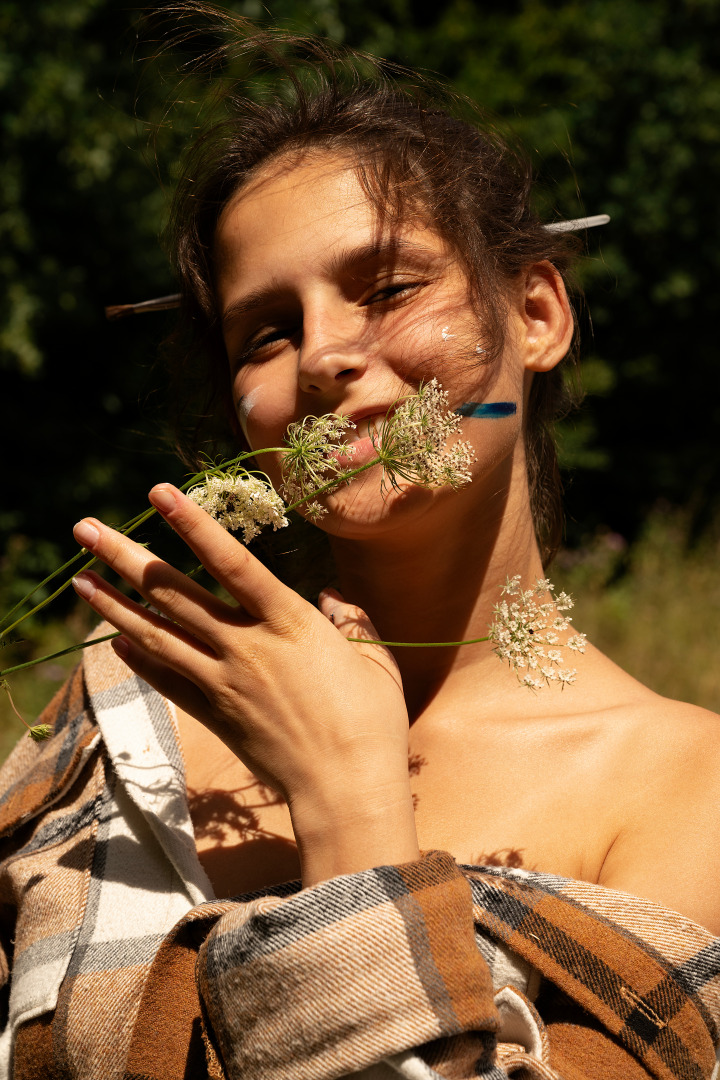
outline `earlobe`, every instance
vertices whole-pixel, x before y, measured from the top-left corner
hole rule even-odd
[[[558,271],[547,261],[533,266],[526,274],[523,291],[521,316],[523,327],[524,366],[527,370],[539,372],[551,370],[565,357],[571,345],[574,329],[573,317],[564,283]]]

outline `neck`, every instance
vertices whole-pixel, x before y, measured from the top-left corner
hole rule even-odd
[[[484,498],[469,489],[443,495],[443,514],[431,512],[394,531],[368,541],[350,541],[337,537],[331,539],[341,590],[346,600],[365,610],[383,640],[418,642],[456,641],[486,636],[505,578],[519,573],[526,584],[542,576],[542,567],[533,528],[523,462],[521,470],[508,461],[506,482],[500,485],[495,474]],[[489,643],[454,648],[393,648],[399,666],[411,719],[415,719],[450,680],[457,681],[471,673],[476,688],[478,678],[492,682],[500,667]]]

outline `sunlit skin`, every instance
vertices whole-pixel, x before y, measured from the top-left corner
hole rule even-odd
[[[531,694],[485,645],[433,650],[396,650],[345,641],[361,629],[388,640],[453,640],[484,635],[505,574],[521,574],[527,583],[542,574],[530,513],[522,436],[523,410],[531,382],[560,361],[570,344],[571,320],[562,282],[548,265],[530,266],[508,289],[508,327],[502,356],[490,365],[477,365],[476,345],[483,342],[482,317],[473,309],[463,268],[429,223],[415,219],[393,234],[380,235],[370,206],[347,160],[321,155],[267,167],[228,204],[219,223],[214,254],[233,390],[247,438],[253,448],[277,445],[290,421],[330,411],[368,418],[436,375],[456,406],[465,401],[517,401],[517,415],[495,420],[466,420],[462,432],[477,450],[472,483],[460,492],[409,489],[383,496],[377,469],[331,497],[322,526],[330,535],[342,594],[326,589],[316,610],[285,587],[195,505],[166,484],[154,488],[150,498],[238,605],[224,604],[147,551],[91,518],[98,538],[75,534],[163,614],[152,614],[89,573],[80,586],[95,610],[123,632],[119,652],[131,668],[176,703],[200,854],[218,895],[230,895],[300,874],[306,886],[340,873],[416,858],[420,849],[441,848],[468,863],[505,851],[515,864],[592,881],[650,898],[720,932],[720,906],[716,885],[720,868],[720,768],[707,748],[718,735],[715,715],[660,698],[628,676],[592,647],[577,660],[578,684]],[[234,799],[239,809],[218,833],[219,809]],[[253,807],[252,830],[241,824],[248,798]],[[263,465],[278,480],[278,462]]]

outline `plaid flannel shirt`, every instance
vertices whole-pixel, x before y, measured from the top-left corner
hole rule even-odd
[[[83,663],[45,712],[56,733],[47,744],[22,739],[0,776],[0,981],[6,989],[4,1033],[0,1039],[0,1080],[203,1080],[325,1080],[353,1074],[368,1080],[464,1080],[533,1080],[706,1080],[715,1075],[720,1019],[720,940],[675,912],[613,890],[549,875],[487,867],[458,867],[447,853],[429,852],[416,863],[370,869],[302,890],[296,881],[237,899],[216,899],[197,857],[171,706],[124,667],[106,643],[85,652]]]

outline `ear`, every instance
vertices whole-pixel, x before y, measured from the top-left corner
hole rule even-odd
[[[520,335],[525,369],[529,371],[541,372],[550,370],[558,364],[567,353],[573,337],[574,323],[564,283],[561,276],[551,263],[545,261],[534,265],[526,272],[519,296]]]

